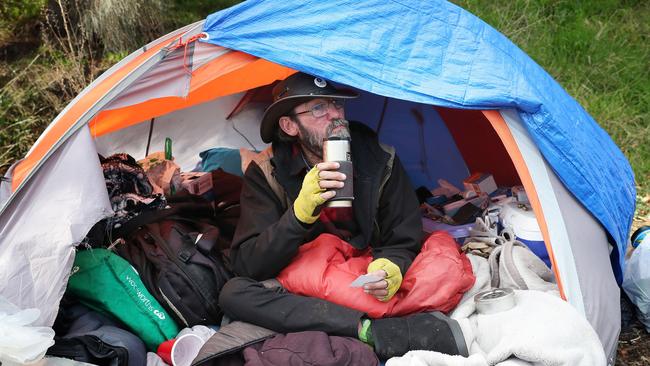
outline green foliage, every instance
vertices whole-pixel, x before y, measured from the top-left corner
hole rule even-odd
[[[122,51],[120,52],[107,52],[105,53],[103,61],[108,64],[110,65],[115,64],[122,60],[124,58],[130,54],[126,51]]]
[[[241,0],[175,0],[168,4],[168,12],[171,16],[167,18],[169,28],[177,28],[205,18],[208,15],[220,9],[226,8],[241,2]]]
[[[4,173],[13,162],[23,157],[40,134],[55,117],[80,91],[105,70],[125,57],[134,49],[182,26],[205,18],[208,14],[239,2],[230,0],[5,0],[0,0],[0,176]],[[23,30],[36,29],[35,36]]]
[[[4,0],[0,2],[0,49],[19,38],[25,33],[28,32],[39,19],[43,7],[47,0]]]
[[[22,24],[39,17],[41,11],[47,0],[4,0],[0,4],[0,21],[5,24]]]

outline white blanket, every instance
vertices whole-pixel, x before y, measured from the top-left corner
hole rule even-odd
[[[492,314],[477,314],[475,310],[473,295],[489,287],[489,271],[486,260],[469,254],[477,279],[476,284],[464,297],[462,302],[450,316],[461,324],[470,353],[470,357],[453,356],[431,351],[411,351],[401,357],[391,358],[385,365],[390,366],[432,366],[443,365],[476,366],[554,365],[581,366],[607,365],[603,348],[596,333],[588,322],[575,309],[552,292],[548,293],[530,290],[515,290],[516,306],[509,310]]]

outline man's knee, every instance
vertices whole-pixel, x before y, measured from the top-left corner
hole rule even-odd
[[[219,305],[221,309],[226,311],[242,305],[240,298],[253,286],[259,286],[258,282],[252,279],[244,277],[234,277],[227,282],[221,289],[219,297]]]
[[[227,307],[231,304],[232,300],[237,299],[241,294],[245,293],[247,288],[256,283],[257,281],[244,277],[233,277],[221,288],[221,292],[219,294],[219,305],[222,308]]]

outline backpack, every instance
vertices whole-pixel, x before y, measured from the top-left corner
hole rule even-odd
[[[134,220],[140,224],[134,231],[120,234],[126,243],[116,246],[117,253],[131,263],[140,274],[142,281],[151,293],[180,325],[190,327],[199,324],[218,324],[223,314],[218,305],[218,299],[221,288],[232,277],[226,258],[219,250],[220,231],[218,227],[199,219],[173,214],[165,217],[164,211],[138,215]]]
[[[124,258],[139,272],[141,280],[152,295],[169,313],[180,326],[189,327],[199,324],[218,324],[223,314],[218,306],[218,298],[221,288],[232,276],[228,259],[220,250],[229,248],[231,237],[228,222],[233,221],[229,212],[238,211],[238,202],[228,202],[222,205],[223,200],[219,196],[217,207],[202,197],[180,192],[168,200],[170,206],[162,210],[150,210],[141,213],[130,220],[110,229],[110,238],[121,238],[112,242],[117,254]],[[101,243],[106,244],[112,241],[104,239]]]

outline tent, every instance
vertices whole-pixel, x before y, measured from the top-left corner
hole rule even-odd
[[[297,71],[311,73],[358,90],[362,97],[346,106],[347,118],[361,121],[378,131],[381,141],[394,145],[415,185],[435,186],[439,177],[457,184],[472,171],[492,172],[499,185],[523,184],[531,200],[563,298],[584,315],[598,333],[609,361],[613,363],[620,329],[619,289],[627,238],[634,210],[635,190],[633,174],[627,160],[605,132],[540,66],[501,34],[465,10],[444,1],[389,0],[273,1],[251,0],[219,12],[169,34],[137,50],[100,76],[73,100],[46,129],[24,159],[13,165],[7,174],[11,181],[0,188],[0,294],[21,308],[40,308],[39,325],[52,325],[74,259],[74,249],[95,222],[111,214],[97,153],[127,152],[140,159],[150,144],[152,151],[161,150],[165,137],[172,137],[177,161],[185,171],[194,167],[199,151],[215,146],[263,149],[258,124],[264,105],[246,92],[272,83]]]

